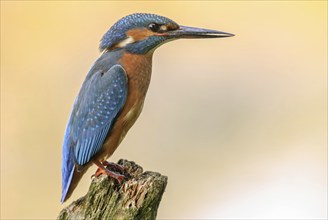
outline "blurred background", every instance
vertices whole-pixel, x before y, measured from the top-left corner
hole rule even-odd
[[[73,102],[88,71],[99,55],[98,48],[99,40],[112,24],[125,15],[136,12],[156,13],[170,18],[183,25],[215,29],[236,34],[233,38],[199,40],[180,40],[169,43],[159,48],[154,55],[152,80],[141,116],[111,159],[116,162],[120,157],[135,161],[148,170],[157,171],[169,177],[169,182],[158,212],[158,219],[259,218],[281,218],[308,219],[327,218],[327,1],[168,1],[107,1],[57,1],[1,1],[1,219],[55,219],[62,208],[86,193],[96,167],[91,168],[67,203],[60,205],[61,187],[61,147],[65,128]]]

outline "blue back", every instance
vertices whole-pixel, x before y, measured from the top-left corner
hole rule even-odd
[[[121,65],[114,65],[106,72],[99,70],[91,69],[86,80],[83,84],[79,94],[75,101],[65,133],[63,148],[62,175],[62,202],[65,200],[73,175],[76,166],[81,167],[89,162],[96,153],[100,151],[108,133],[112,126],[115,119],[125,103],[128,91],[127,86],[127,77],[125,71]]]

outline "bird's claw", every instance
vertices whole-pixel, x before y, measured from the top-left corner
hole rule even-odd
[[[109,163],[111,162],[104,161],[102,164],[105,166],[104,169],[99,167],[95,173],[95,174],[92,175],[91,178],[99,177],[102,174],[104,174],[111,177],[115,179],[121,184],[125,177],[125,176],[112,171],[107,168],[113,168],[115,169],[123,172],[124,171],[124,167],[120,165],[113,163]]]
[[[112,178],[113,178],[119,182],[121,184],[125,177],[124,175],[118,174],[114,172],[108,170],[104,170],[98,169],[95,174],[92,175],[91,178],[99,177],[100,175],[104,174],[111,177]]]
[[[119,171],[120,173],[124,173],[125,169],[124,166],[121,165],[116,163],[105,161],[103,161],[102,164],[107,168],[110,170]]]

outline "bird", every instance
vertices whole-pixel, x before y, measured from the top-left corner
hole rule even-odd
[[[167,42],[178,39],[214,38],[231,37],[235,35],[220,31],[183,26],[166,17],[154,14],[144,13],[135,13],[126,16],[117,21],[102,37],[99,48],[101,54],[88,72],[75,101],[66,127],[62,149],[62,189],[61,204],[69,198],[88,168],[94,163],[99,167],[95,175],[106,174],[121,183],[125,176],[110,170],[105,166],[109,164],[106,160],[112,155],[135,122],[143,109],[144,102],[151,78],[153,54],[156,48]]]

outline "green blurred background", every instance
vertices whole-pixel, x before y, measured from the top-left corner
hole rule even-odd
[[[157,2],[145,1],[75,1],[69,2],[57,1],[1,1],[1,218],[55,219],[61,209],[87,192],[91,175],[97,169],[93,166],[84,178],[68,203],[60,205],[61,187],[61,148],[64,131],[72,105],[87,72],[99,55],[97,48],[100,39],[113,23],[125,15],[135,12],[148,12],[166,16],[183,25],[215,29],[236,34],[233,38],[198,40],[182,40],[169,43],[158,49],[154,54],[153,75],[143,112],[111,160],[116,161],[120,158],[134,160],[148,170],[158,171],[170,178],[158,214],[158,219],[251,218],[327,218],[327,212],[327,53],[327,1],[161,1]]]

